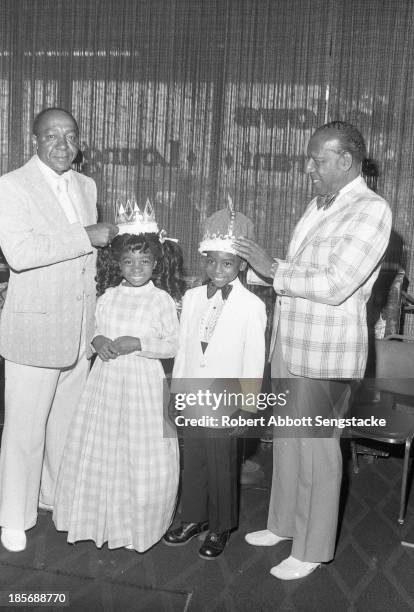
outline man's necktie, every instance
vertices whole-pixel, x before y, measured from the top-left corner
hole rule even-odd
[[[57,184],[57,188],[58,198],[64,212],[70,224],[80,221],[79,220],[74,204],[71,199],[68,192],[68,182],[64,176],[59,176]]]
[[[212,283],[214,282],[209,282],[207,285],[207,298],[210,299],[215,295],[218,290],[221,290],[222,295],[222,299],[225,300],[227,299],[233,287],[229,284],[222,287],[221,289],[217,287]]]
[[[325,210],[329,209],[330,207],[334,202],[339,192],[335,192],[317,196],[317,200],[316,202],[318,210],[322,209]]]

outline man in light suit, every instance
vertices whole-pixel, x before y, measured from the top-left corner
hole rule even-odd
[[[79,132],[76,121],[70,113],[60,108],[48,108],[39,113],[33,124],[33,142],[36,153],[23,167],[0,177],[0,245],[11,269],[8,291],[0,323],[0,352],[5,360],[5,418],[0,457],[0,509],[1,541],[8,550],[18,552],[26,547],[26,531],[36,524],[41,481],[40,504],[49,509],[53,505],[55,482],[70,421],[86,379],[93,327],[95,300],[95,247],[104,246],[117,234],[117,227],[104,223],[96,223],[96,187],[94,181],[70,169],[78,151]]]
[[[349,382],[363,377],[367,358],[366,304],[379,271],[379,266],[389,240],[391,225],[391,211],[385,200],[370,190],[361,176],[361,165],[366,155],[365,145],[361,135],[351,124],[335,121],[318,128],[311,138],[308,147],[307,170],[317,195],[310,203],[294,231],[285,260],[274,259],[252,241],[241,239],[234,244],[238,254],[246,259],[261,277],[273,279],[276,301],[271,350],[272,379],[291,379],[293,392],[288,398],[288,409],[293,416],[312,416],[328,414],[331,410],[340,415],[344,414],[350,394]],[[247,542],[253,545],[272,546],[286,539],[293,539],[291,555],[270,571],[276,578],[287,580],[305,577],[322,563],[331,560],[334,554],[342,465],[338,436],[323,437],[310,428],[309,437],[280,439],[275,430],[273,478],[267,529],[245,535]]]

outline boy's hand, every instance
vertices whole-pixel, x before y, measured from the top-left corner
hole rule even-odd
[[[117,357],[117,352],[113,345],[113,341],[109,338],[102,335],[98,335],[93,339],[92,343],[99,357],[104,361],[108,361]]]
[[[122,355],[129,354],[141,350],[141,344],[140,339],[135,337],[129,336],[122,336],[115,339],[112,344],[117,356]]]

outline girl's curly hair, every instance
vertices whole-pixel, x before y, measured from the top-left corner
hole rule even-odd
[[[166,290],[177,303],[182,299],[186,289],[184,277],[184,270],[183,255],[181,247],[175,241],[165,240],[162,246],[163,256],[159,262],[156,269],[159,274],[159,282],[158,286]]]
[[[116,236],[110,245],[98,251],[97,264],[97,296],[102,295],[107,288],[119,285],[122,280],[122,276],[119,265],[122,255],[125,251],[129,252],[152,253],[157,262],[152,278],[154,285],[168,292],[177,302],[181,299],[185,289],[185,283],[183,273],[183,258],[181,248],[176,244],[167,241],[161,246],[158,234],[124,234]]]

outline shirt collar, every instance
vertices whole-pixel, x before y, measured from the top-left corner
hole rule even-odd
[[[366,184],[365,181],[361,175],[360,175],[348,183],[343,187],[337,191],[335,195],[335,199],[332,205],[334,206],[337,200],[343,195],[357,186],[361,186]],[[317,210],[317,204],[318,196],[316,196],[313,201],[314,202],[315,210]],[[322,207],[320,210],[324,210]]]
[[[364,184],[365,186],[365,182],[361,174],[354,179],[348,183],[338,191],[338,197],[346,193],[355,187],[355,186]]]
[[[222,296],[221,291],[217,291],[214,295],[209,301],[209,304],[214,303],[217,301],[221,301],[222,300]],[[227,283],[227,285],[231,285],[233,288],[237,287],[241,285],[241,283],[238,277],[237,277],[230,282],[231,283]],[[203,287],[204,286],[210,282],[210,279],[208,279],[207,283],[203,283]],[[207,291],[206,293],[206,300],[207,298]]]
[[[122,292],[130,293],[134,295],[138,291],[142,293],[148,292],[152,290],[154,288],[154,284],[152,280],[149,280],[148,282],[143,285],[138,287],[128,286],[124,284],[123,285],[123,281],[117,286],[120,287]]]
[[[62,174],[60,175],[50,168],[43,162],[40,159],[36,154],[35,159],[37,164],[45,179],[55,191],[60,177],[65,177],[69,184],[70,184],[72,177],[73,171],[70,169]]]
[[[234,286],[239,286],[241,284],[239,279],[238,276],[229,283],[227,284]]]

